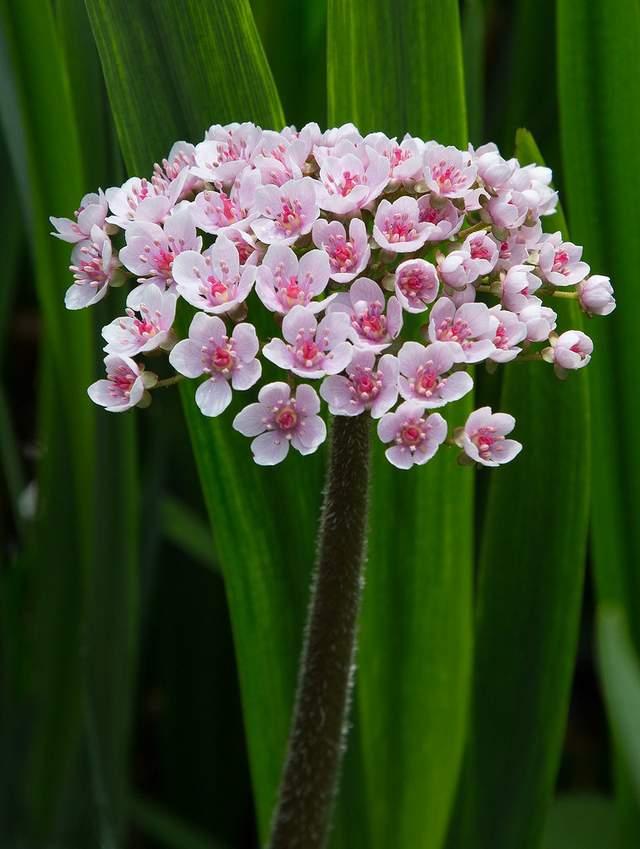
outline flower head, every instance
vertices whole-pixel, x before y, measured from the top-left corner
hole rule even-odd
[[[398,394],[398,362],[395,356],[384,354],[376,364],[376,355],[371,350],[359,350],[354,352],[351,361],[346,368],[346,375],[331,375],[325,378],[320,389],[320,395],[329,405],[330,414],[352,416],[362,414],[365,410],[370,410],[372,418],[378,418],[388,411],[396,402]]]
[[[312,378],[320,378],[327,374],[336,374],[343,370],[351,360],[353,350],[351,345],[346,341],[349,330],[349,323],[345,315],[339,313],[326,315],[319,324],[313,311],[307,307],[295,306],[285,317],[282,324],[284,340],[276,338],[263,347],[263,354],[279,367],[289,370],[295,374]]]
[[[396,411],[383,416],[378,425],[378,435],[383,443],[394,443],[385,452],[386,459],[399,469],[408,469],[414,465],[422,465],[432,458],[446,438],[447,425],[443,417],[437,413],[426,416],[422,405],[415,402],[403,402]]]
[[[93,402],[104,407],[110,412],[123,412],[137,405],[143,398],[145,388],[153,385],[157,380],[157,376],[151,372],[147,372],[130,357],[112,354],[108,354],[104,360],[107,375],[105,379],[101,379],[89,386],[87,392]]]
[[[457,360],[456,347],[446,342],[435,342],[426,346],[410,341],[404,343],[398,354],[400,374],[399,381],[399,391],[404,399],[418,401],[423,407],[436,408],[463,397],[473,388],[473,380],[466,371],[451,371]]]
[[[516,457],[522,448],[522,444],[514,440],[505,438],[513,429],[515,425],[515,420],[513,416],[503,413],[492,413],[491,408],[487,406],[479,409],[470,414],[463,428],[456,436],[456,441],[470,459],[484,466],[496,466],[509,462]]]
[[[402,326],[402,312],[399,301],[393,296],[386,301],[383,291],[376,282],[367,278],[360,278],[351,285],[348,293],[338,295],[329,305],[327,310],[329,314],[342,313],[348,316],[351,328],[348,336],[356,347],[380,351],[387,347],[398,335]]]
[[[232,241],[222,233],[213,245],[202,253],[189,250],[178,255],[173,263],[172,273],[177,285],[177,293],[195,307],[213,314],[221,314],[231,311],[246,299],[254,283],[256,272],[255,267],[247,264],[241,270],[238,249]]]

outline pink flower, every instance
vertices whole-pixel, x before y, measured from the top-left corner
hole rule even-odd
[[[105,195],[112,213],[106,220],[110,223],[125,229],[134,221],[143,221],[155,223],[162,223],[176,203],[188,175],[186,170],[166,188],[159,188],[150,181],[143,178],[134,177],[129,179],[120,187],[114,187],[107,189]]]
[[[320,409],[320,401],[317,394],[313,388],[304,384],[297,387],[296,394],[292,397],[290,388],[285,382],[273,382],[261,388],[258,397],[258,403],[251,404],[238,413],[233,422],[233,427],[246,437],[254,437],[251,446],[255,462],[260,465],[274,465],[280,463],[287,456],[290,444],[303,455],[312,454],[326,438],[326,427],[323,420],[317,415]]]
[[[526,307],[519,311],[518,316],[519,320],[526,325],[526,337],[527,341],[536,342],[546,340],[551,332],[556,327],[557,315],[551,308],[543,306],[541,300],[536,297],[531,297]]]
[[[205,232],[213,234],[217,234],[230,227],[246,227],[256,215],[251,211],[255,200],[255,192],[261,184],[259,172],[246,168],[238,176],[234,182],[229,193],[207,190],[200,192],[190,206],[191,211],[195,225]]]
[[[363,146],[356,146],[349,142],[343,142],[328,155],[320,158],[318,197],[321,208],[338,215],[350,214],[362,208],[381,194],[389,180],[389,163],[387,159],[372,148]]]
[[[272,362],[281,368],[289,370],[298,375],[310,378],[320,378],[327,374],[336,374],[344,369],[351,359],[353,351],[352,346],[346,341],[349,330],[349,323],[346,316],[339,314],[327,315],[319,323],[311,309],[301,306],[295,306],[285,317],[282,324],[283,335],[287,345],[282,339],[276,338],[263,347],[263,354]]]
[[[433,227],[427,222],[421,222],[417,200],[413,197],[406,196],[397,199],[392,203],[385,199],[380,201],[375,215],[373,232],[373,236],[378,245],[386,250],[395,253],[404,253],[416,251],[426,243],[429,232]]]
[[[479,276],[478,270],[476,262],[472,260],[470,251],[465,247],[461,247],[460,249],[454,250],[446,255],[438,257],[438,274],[441,280],[448,286],[454,289],[461,290],[474,282]]]
[[[464,198],[468,193],[476,179],[477,170],[468,152],[459,150],[452,146],[446,147],[433,141],[426,142],[424,154],[424,182],[431,191],[443,197],[454,198]]]
[[[104,349],[107,353],[130,356],[171,345],[171,329],[175,315],[176,305],[176,296],[169,292],[162,292],[157,286],[148,286],[145,291],[140,293],[140,301],[131,304],[125,317],[118,318],[103,328],[102,335],[107,343]],[[136,311],[140,317],[136,317]]]
[[[225,323],[217,316],[211,316],[198,312],[191,322],[188,339],[176,343],[169,356],[170,364],[180,373],[189,378],[196,378],[204,374],[209,378],[197,388],[195,400],[203,415],[214,417],[221,414],[230,404],[232,396],[231,386],[236,390],[246,390],[256,383],[262,372],[261,364],[256,358],[259,348],[259,343],[255,329],[251,324],[243,323],[235,325],[231,338],[227,334]]]
[[[580,369],[586,366],[590,361],[594,346],[592,340],[583,332],[576,330],[569,330],[558,336],[552,335],[550,339],[551,346],[542,352],[543,359],[554,364],[555,371],[559,377],[564,377],[566,371]]]
[[[263,131],[260,141],[255,149],[251,159],[251,163],[259,175],[263,184],[271,184],[279,186],[292,179],[302,178],[304,165],[311,148],[311,142],[309,138],[285,138],[283,134],[272,131]]]
[[[405,400],[419,401],[423,407],[434,408],[443,406],[464,396],[473,388],[473,380],[467,372],[461,371],[448,374],[456,361],[455,347],[448,343],[438,341],[426,346],[412,341],[404,342],[398,354],[399,367],[400,371],[399,386],[400,393]]]
[[[517,347],[518,343],[524,341],[527,335],[527,325],[515,314],[506,310],[502,310],[499,304],[490,309],[491,322],[488,337],[493,343],[494,349],[488,358],[499,363],[505,363],[515,359],[522,349]]]
[[[246,299],[254,283],[256,271],[254,266],[246,265],[241,269],[237,246],[222,233],[213,245],[201,254],[194,251],[185,251],[174,259],[172,274],[177,286],[177,292],[190,304],[209,313],[218,314],[230,312]]]
[[[371,133],[364,138],[363,143],[367,146],[372,148],[387,158],[390,177],[393,182],[414,182],[422,176],[424,143],[421,139],[412,137],[408,133],[399,144],[395,138],[390,139],[383,133]]]
[[[287,313],[296,305],[309,307],[314,313],[324,309],[327,301],[312,301],[314,297],[324,292],[329,280],[329,259],[326,253],[320,250],[311,250],[304,254],[299,260],[294,252],[283,244],[271,244],[261,264],[257,269],[256,292],[261,301],[270,311],[283,314]]]
[[[349,224],[349,238],[347,239],[345,227],[342,222],[336,221],[329,222],[324,219],[315,220],[312,230],[312,237],[314,244],[328,254],[330,265],[330,277],[338,283],[343,284],[351,281],[363,271],[369,262],[371,252],[364,222],[358,218],[352,218]]]
[[[542,284],[540,278],[533,274],[531,268],[525,265],[514,265],[508,271],[503,281],[502,288],[502,303],[504,308],[517,313],[524,309],[531,301],[531,296]]]
[[[181,208],[168,217],[162,227],[150,222],[134,222],[126,229],[126,245],[120,250],[120,260],[130,271],[139,276],[139,282],[144,284],[152,283],[163,289],[173,286],[172,268],[176,256],[185,251],[201,251],[202,239],[198,236],[189,209]]]
[[[476,165],[479,177],[486,186],[494,191],[499,191],[513,175],[519,166],[516,159],[505,160],[499,153],[495,144],[489,143],[480,147],[474,152],[470,145],[472,160]]]
[[[580,283],[577,288],[580,305],[585,312],[590,315],[600,315],[604,316],[609,314],[615,309],[616,305],[612,287],[610,282],[610,278],[602,275],[593,275]]]
[[[493,343],[489,337],[491,328],[491,317],[488,307],[483,303],[465,303],[458,308],[449,298],[444,297],[439,299],[431,311],[428,329],[428,337],[431,342],[446,342],[453,345],[453,352],[457,362],[477,363],[490,357],[494,349]]]
[[[89,239],[94,226],[104,230],[108,207],[107,200],[103,191],[99,189],[98,193],[89,193],[82,198],[80,206],[74,214],[75,220],[64,218],[49,217],[57,232],[50,234],[68,243],[75,243]]]
[[[373,418],[379,418],[395,404],[398,394],[398,362],[394,356],[386,354],[381,357],[376,368],[374,351],[363,350],[354,352],[351,362],[346,366],[346,375],[332,375],[325,378],[320,388],[320,395],[329,405],[331,415],[355,416],[369,409]]]
[[[170,189],[171,184],[179,179],[181,188],[177,199],[180,200],[195,190],[202,187],[202,182],[188,172],[195,163],[195,146],[185,141],[179,141],[173,144],[167,157],[163,159],[161,163],[155,163],[152,182],[158,191],[166,194]]]
[[[247,122],[242,124],[235,123],[224,126],[214,124],[207,132],[205,140],[196,146],[195,153],[196,164],[192,169],[192,173],[206,182],[220,183],[229,185],[248,164],[255,148],[261,139],[262,133],[259,127]]]
[[[522,449],[522,445],[517,441],[510,439],[505,439],[506,434],[510,433],[516,424],[513,416],[503,413],[493,413],[489,406],[478,409],[470,414],[463,429],[456,435],[456,442],[464,451],[469,458],[482,465],[495,467],[513,460]]]
[[[123,412],[137,405],[142,399],[146,388],[153,386],[157,380],[157,376],[153,372],[148,372],[128,356],[109,354],[104,359],[107,375],[106,379],[101,379],[89,386],[87,391],[90,398],[94,403],[104,407],[110,412]]]
[[[461,250],[469,253],[471,262],[478,276],[484,276],[489,274],[495,267],[498,261],[499,255],[499,250],[496,241],[485,232],[477,232],[469,235],[463,243]]]
[[[399,469],[408,469],[414,465],[422,465],[432,458],[446,438],[447,432],[447,425],[443,417],[438,412],[425,417],[423,404],[415,402],[403,402],[396,411],[383,416],[378,425],[378,435],[383,443],[394,442],[385,452],[386,459]]]
[[[119,261],[113,254],[113,249],[109,236],[95,224],[91,231],[90,239],[76,243],[72,251],[70,269],[73,273],[74,282],[67,290],[65,296],[66,309],[75,310],[96,304],[105,297],[109,285],[120,285],[124,279]]]
[[[411,259],[399,264],[395,271],[394,284],[395,293],[401,305],[407,312],[414,313],[424,312],[437,296],[439,289],[439,280],[435,268],[431,263],[421,259]]]
[[[348,316],[351,324],[350,338],[356,347],[368,349],[379,352],[386,348],[400,332],[402,325],[402,309],[397,298],[393,295],[385,305],[385,296],[379,285],[375,281],[362,277],[353,283],[348,293],[340,293],[327,307],[328,314],[343,313]]]
[[[521,226],[527,217],[529,210],[528,200],[523,193],[512,189],[508,189],[497,196],[490,198],[485,208],[493,224],[500,228],[510,229],[514,229]]]
[[[267,244],[278,242],[288,245],[292,244],[301,236],[311,231],[314,221],[318,218],[319,210],[314,180],[308,177],[302,179],[289,181],[280,187],[270,185],[259,187],[256,191],[255,211],[259,217],[250,224],[258,239]]]
[[[454,205],[451,201],[432,194],[425,194],[418,198],[419,222],[433,225],[428,230],[427,241],[442,241],[449,238],[457,233],[462,225],[465,216]]]
[[[589,266],[584,262],[580,261],[582,254],[582,248],[570,242],[563,242],[561,232],[543,236],[539,248],[539,258],[538,265],[543,278],[555,286],[566,286],[573,285],[583,280],[589,273]]]

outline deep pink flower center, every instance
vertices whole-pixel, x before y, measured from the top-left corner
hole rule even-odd
[[[558,273],[567,274],[569,270],[565,267],[569,264],[569,256],[565,249],[561,249],[555,252],[553,265],[551,270]]]
[[[504,440],[504,436],[496,433],[496,429],[491,426],[486,426],[478,429],[475,433],[470,436],[471,441],[475,444],[481,457],[484,459],[490,458],[493,450],[496,443]]]
[[[296,411],[292,405],[286,405],[279,410],[275,416],[275,421],[277,425],[281,430],[290,431],[294,429],[298,421],[298,416]]]
[[[106,272],[104,269],[101,250],[95,243],[81,247],[80,252],[81,256],[78,265],[68,266],[73,273],[76,284],[88,284],[94,287],[99,288],[107,282],[114,264],[113,259],[110,267]]]
[[[360,367],[351,377],[351,390],[358,400],[365,403],[375,398],[379,393],[382,386],[382,376],[380,372],[374,372],[369,368],[364,368]]]
[[[422,441],[423,435],[422,430],[417,423],[409,423],[402,428],[401,433],[401,439],[404,444],[408,446],[416,446]]]
[[[122,365],[108,375],[108,379],[113,385],[111,389],[112,396],[129,395],[132,387],[137,377],[130,369]]]
[[[347,241],[341,236],[331,238],[329,245],[329,254],[333,271],[348,272],[356,265],[355,252],[352,243]]]
[[[502,349],[507,349],[509,346],[508,334],[506,328],[504,324],[500,323],[496,330],[495,336],[493,341],[495,346]]]
[[[158,331],[157,326],[144,315],[139,319],[134,319],[134,325],[138,335],[149,337],[155,335]]]
[[[435,165],[431,166],[431,173],[433,178],[437,183],[442,193],[451,191],[464,184],[465,179],[460,169],[444,160],[442,160]]]
[[[422,293],[428,288],[428,280],[425,274],[417,270],[412,270],[401,274],[398,283],[399,288],[403,295],[409,299],[418,297]]]
[[[383,306],[380,302],[374,302],[368,305],[367,311],[354,318],[352,325],[360,335],[372,340],[377,341],[384,338],[387,332],[387,321],[386,316],[382,314]]]
[[[486,247],[482,241],[477,240],[471,243],[471,258],[474,259],[490,260],[490,250]]]
[[[283,233],[288,236],[300,230],[303,223],[301,203],[299,201],[283,199],[280,211],[276,217],[276,221]]]
[[[206,373],[217,372],[226,376],[230,375],[234,368],[236,363],[237,355],[235,351],[233,340],[230,340],[227,336],[223,336],[220,340],[216,341],[212,336],[202,348],[201,355],[203,368]]]
[[[323,358],[323,354],[316,343],[313,339],[306,338],[297,342],[295,353],[296,359],[305,367],[310,368],[318,364]]]
[[[454,320],[447,318],[440,322],[436,330],[437,339],[441,341],[452,341],[460,343],[464,347],[468,347],[470,343],[467,341],[473,334],[467,322],[459,319]]]
[[[418,234],[413,219],[406,213],[395,213],[388,217],[384,226],[384,232],[388,241],[394,243],[411,241],[417,238]]]

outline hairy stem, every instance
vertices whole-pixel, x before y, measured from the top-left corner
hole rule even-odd
[[[318,560],[314,579],[288,750],[268,849],[322,849],[326,845],[344,748],[355,657],[357,621],[362,589],[366,542],[369,460],[369,415],[336,417],[333,424],[331,450],[319,535]]]

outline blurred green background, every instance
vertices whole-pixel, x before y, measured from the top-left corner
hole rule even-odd
[[[640,534],[637,513],[640,491],[635,286],[635,205],[640,194],[640,1],[626,0],[306,0],[0,0],[0,101],[4,174],[0,204],[3,269],[0,286],[0,846],[21,849],[119,848],[252,849],[265,837],[284,753],[307,598],[325,453],[269,471],[252,466],[245,443],[223,422],[203,420],[190,395],[164,392],[148,411],[114,418],[92,408],[84,392],[100,368],[99,331],[120,297],[82,314],[64,312],[69,249],[49,237],[48,215],[70,215],[85,192],[121,183],[130,174],[148,175],[176,139],[199,140],[209,124],[252,119],[266,128],[315,120],[323,127],[353,120],[362,130],[417,135],[459,145],[495,140],[504,155],[550,164],[566,215],[547,222],[581,244],[594,273],[611,275],[619,307],[609,320],[584,322],[597,347],[591,367],[562,385],[535,363],[490,378],[478,372],[475,401],[514,412],[525,451],[512,467],[474,476],[444,457],[409,478],[375,459],[369,559],[352,727],[331,849],[634,849],[640,845]],[[561,319],[574,327],[580,316],[568,309]]]

